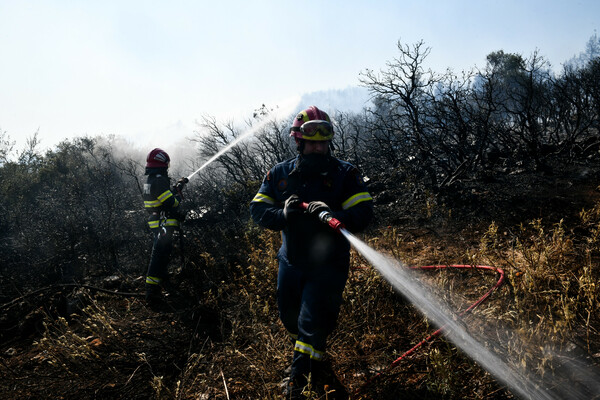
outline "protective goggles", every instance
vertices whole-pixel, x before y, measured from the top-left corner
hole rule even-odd
[[[293,127],[292,131],[300,131],[303,137],[309,137],[320,136],[324,138],[329,138],[333,136],[333,127],[331,123],[327,121],[323,120],[312,120],[306,122],[299,127]]]

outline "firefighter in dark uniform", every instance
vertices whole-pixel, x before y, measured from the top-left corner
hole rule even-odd
[[[146,292],[145,297],[146,301],[151,307],[158,306],[162,303],[161,288],[166,282],[168,275],[168,267],[171,251],[173,247],[173,235],[184,215],[180,210],[180,203],[182,199],[181,191],[187,182],[187,178],[180,178],[174,187],[170,187],[170,179],[167,175],[170,161],[169,155],[163,150],[155,147],[148,155],[146,161],[145,175],[147,175],[147,181],[144,185],[143,195],[144,205],[149,214],[148,223],[153,236],[153,246],[145,283]]]
[[[342,222],[350,232],[357,232],[365,228],[373,216],[373,201],[356,166],[331,156],[331,143],[334,133],[329,115],[313,105],[297,115],[291,128],[290,136],[295,138],[299,154],[294,158],[277,164],[267,173],[258,192],[251,202],[250,209],[253,221],[266,228],[282,231],[282,245],[277,256],[279,264],[277,287],[277,299],[280,318],[295,344],[290,378],[284,392],[289,397],[298,396],[310,373],[312,383],[319,381],[318,371],[325,353],[326,339],[335,327],[349,270],[350,246],[345,237],[320,221],[318,215],[324,211],[330,212],[332,216]],[[308,203],[305,211],[300,207],[301,203]]]

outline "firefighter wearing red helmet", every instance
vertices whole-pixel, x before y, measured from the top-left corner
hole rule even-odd
[[[250,209],[253,220],[263,227],[282,231],[282,245],[277,256],[279,263],[277,287],[277,300],[280,319],[294,341],[294,349],[290,376],[284,390],[286,397],[299,397],[309,375],[314,388],[325,380],[322,360],[325,355],[327,337],[335,327],[349,270],[350,245],[344,237],[319,220],[318,215],[324,211],[329,212],[352,232],[360,231],[366,227],[373,215],[373,201],[357,168],[349,163],[333,157],[331,153],[334,130],[328,114],[313,105],[296,115],[289,136],[294,137],[299,155],[275,165],[266,175],[258,192],[251,202]],[[305,211],[300,207],[300,203],[309,203]]]
[[[153,236],[153,245],[145,283],[146,291],[145,295],[146,301],[151,308],[160,308],[163,304],[161,293],[161,287],[165,285],[168,274],[168,266],[173,243],[174,230],[178,228],[183,215],[180,211],[180,203],[182,199],[181,191],[187,182],[187,178],[182,178],[178,180],[175,186],[171,187],[168,171],[170,158],[166,151],[156,147],[147,155],[145,173],[147,180],[144,185],[143,194],[144,205],[149,215],[148,224]]]

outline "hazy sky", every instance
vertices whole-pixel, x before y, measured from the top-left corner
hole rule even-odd
[[[499,49],[528,56],[537,48],[558,71],[561,64],[583,51],[588,40],[600,26],[600,1],[452,0],[407,1],[395,0],[311,0],[298,2],[289,0],[215,1],[134,1],[0,0],[0,129],[21,145],[38,130],[43,147],[51,147],[63,139],[87,135],[120,135],[143,147],[167,146],[170,142],[193,134],[198,119],[208,114],[224,120],[233,117],[240,121],[263,103],[273,107],[309,92],[357,86],[360,72],[369,69],[379,70],[397,55],[397,41],[413,44],[422,39],[432,51],[425,65],[441,73],[448,67],[458,70],[484,65],[486,55]]]

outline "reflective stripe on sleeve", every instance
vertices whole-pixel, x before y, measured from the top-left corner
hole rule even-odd
[[[373,200],[371,196],[368,192],[362,192],[356,194],[352,196],[342,203],[342,207],[345,211],[346,210],[364,201],[369,201]]]
[[[151,229],[159,228],[159,220],[154,220],[152,221],[148,221],[148,224]]]
[[[150,201],[144,201],[145,208],[152,208],[159,207],[163,204],[159,201],[157,200],[154,200]]]
[[[173,196],[173,193],[169,190],[167,190],[157,197],[158,200],[162,203],[168,199],[169,197]]]
[[[296,341],[294,350],[300,352],[304,354],[310,355],[310,358],[318,361],[322,360],[324,356],[324,352],[314,349],[314,347],[309,344],[300,341]]]
[[[273,205],[275,204],[275,200],[272,198],[264,194],[259,192],[260,193],[257,193],[251,202],[263,202],[268,204]]]
[[[156,208],[162,206],[163,203],[171,197],[173,197],[173,198],[174,202],[172,206],[174,208],[178,206],[180,202],[177,198],[172,196],[174,195],[173,194],[170,190],[167,190],[157,197],[157,200],[144,201],[145,208]]]

